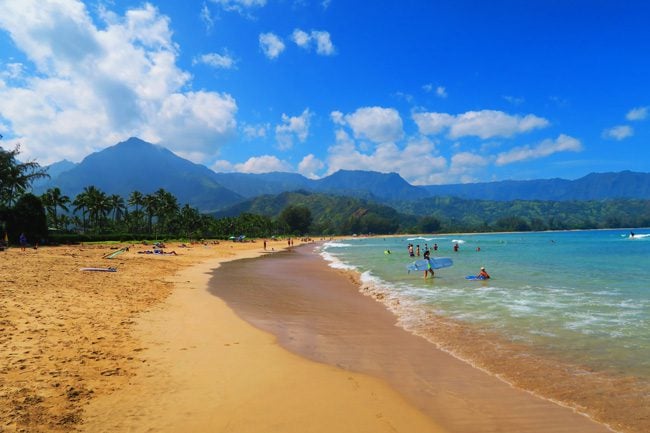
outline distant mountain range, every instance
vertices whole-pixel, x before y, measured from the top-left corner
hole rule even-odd
[[[342,170],[318,180],[309,179],[299,174],[278,172],[261,174],[217,173],[202,165],[193,163],[178,156],[167,149],[136,138],[129,139],[88,156],[78,164],[64,161],[45,167],[51,176],[49,180],[40,181],[32,187],[37,195],[52,187],[59,187],[65,195],[73,197],[91,184],[109,194],[119,194],[126,198],[135,190],[147,194],[163,188],[176,196],[181,204],[187,203],[204,211],[218,211],[264,194],[274,195],[297,190],[350,196],[390,204],[415,201],[437,196],[452,196],[468,199],[479,199],[500,201],[513,200],[598,200],[612,198],[650,199],[650,173],[638,173],[627,171],[615,173],[593,173],[576,180],[553,179],[422,186],[413,186],[396,173]]]

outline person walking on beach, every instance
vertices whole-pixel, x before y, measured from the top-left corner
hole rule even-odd
[[[19,242],[21,247],[21,251],[25,251],[27,244],[27,239],[25,234],[23,233],[21,233],[19,237]]]

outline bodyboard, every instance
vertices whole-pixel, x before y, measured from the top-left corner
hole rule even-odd
[[[454,262],[449,258],[442,257],[440,258],[431,258],[429,261],[433,270],[439,269],[452,266]],[[424,271],[429,269],[427,260],[423,259],[411,263],[406,266],[408,271]]]

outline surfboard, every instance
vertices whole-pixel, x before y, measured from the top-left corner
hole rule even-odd
[[[474,275],[470,275],[465,277],[468,280],[486,280],[486,278]]]
[[[431,265],[431,269],[439,269],[452,266],[454,262],[449,258],[440,257],[442,258],[431,258],[429,261]],[[423,271],[429,269],[427,260],[421,259],[423,260],[418,260],[407,265],[406,267],[408,271]]]
[[[117,272],[117,269],[112,267],[105,268],[93,267],[88,267],[86,268],[80,268],[80,271],[102,272]]]

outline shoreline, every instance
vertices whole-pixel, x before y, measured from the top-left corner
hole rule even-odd
[[[136,331],[147,347],[141,355],[148,360],[127,386],[91,403],[87,409],[83,430],[92,432],[157,431],[315,432],[347,431],[354,432],[445,432],[429,418],[413,407],[381,380],[310,361],[282,349],[273,336],[255,328],[238,317],[223,301],[209,293],[207,289],[213,272],[227,261],[211,259],[174,275],[176,288],[165,302],[139,319]],[[258,253],[238,254],[233,260],[259,257]]]
[[[475,378],[487,374],[465,363],[466,371],[447,360],[435,365],[442,370],[424,394],[436,393],[435,406],[408,392],[421,377],[415,377],[405,387],[400,369],[386,370],[374,360],[378,346],[354,343],[368,353],[357,358],[334,359],[335,349],[325,359],[288,348],[287,327],[280,334],[264,331],[244,320],[238,310],[208,291],[225,267],[271,262],[286,250],[286,240],[269,242],[269,251],[262,251],[261,242],[241,244],[229,243],[196,245],[186,250],[171,244],[179,256],[138,255],[148,246],[135,245],[112,261],[99,258],[118,248],[100,245],[44,248],[23,253],[16,250],[0,253],[0,281],[10,283],[0,288],[1,354],[9,363],[0,370],[0,396],[10,403],[0,410],[0,419],[6,431],[87,431],[91,432],[152,431],[322,432],[341,431],[462,432],[493,431],[508,422],[528,423],[537,418],[526,418],[526,413],[490,415],[491,402],[479,399],[477,407],[468,396],[475,394],[493,395],[492,385]],[[379,326],[375,338],[396,331],[395,318],[386,306],[362,291],[357,278],[329,267],[321,256],[310,277],[320,285],[324,268],[337,275],[337,290],[343,289],[345,299],[357,299],[364,317]],[[432,356],[421,362],[425,369],[432,359],[452,358],[457,364],[462,362],[417,336],[399,328],[415,346],[414,359],[421,355],[422,341]],[[275,267],[267,279],[256,270],[245,272],[252,288],[265,286],[280,273]],[[119,268],[117,273],[79,272],[79,267],[109,265]],[[306,323],[317,322],[324,308],[299,310]],[[299,292],[311,287],[304,280],[283,285]],[[543,423],[535,429],[515,431],[564,432]],[[326,341],[328,329],[301,341]],[[337,335],[353,339],[355,326],[348,326]],[[482,429],[459,429],[456,423],[482,425]],[[364,370],[353,365],[357,360],[374,367]],[[303,325],[297,333],[307,336],[309,326]],[[454,384],[457,388],[439,389],[439,385]],[[537,412],[539,405],[522,405]],[[330,349],[342,346],[331,340]],[[593,430],[569,429],[573,433]]]
[[[570,409],[603,425],[614,431],[636,433],[646,432],[650,426],[650,393],[650,384],[645,376],[636,376],[632,373],[618,371],[614,368],[606,369],[591,366],[572,359],[558,357],[555,353],[525,342],[518,342],[494,331],[489,331],[480,326],[446,317],[431,311],[425,313],[421,308],[408,306],[410,302],[398,303],[405,298],[396,295],[385,281],[363,275],[358,270],[330,257],[326,257],[332,266],[350,273],[356,280],[360,292],[380,303],[394,313],[400,326],[415,335],[421,336],[440,349],[460,360],[530,394]]]
[[[216,272],[221,285],[213,285],[212,291],[249,322],[276,335],[284,347],[309,359],[382,378],[445,428],[454,432],[503,431],[575,432],[590,431],[606,432],[610,429],[575,411],[511,386],[505,382],[437,348],[430,342],[395,325],[396,317],[382,304],[361,294],[358,282],[351,274],[330,268],[320,256],[293,262],[292,256],[300,255],[297,250],[290,254],[283,254],[249,263],[231,262]],[[265,281],[264,288],[253,288],[246,269],[255,267],[257,275]],[[244,293],[231,289],[230,284],[246,286],[249,290]],[[307,269],[307,275],[298,275],[301,269]]]

